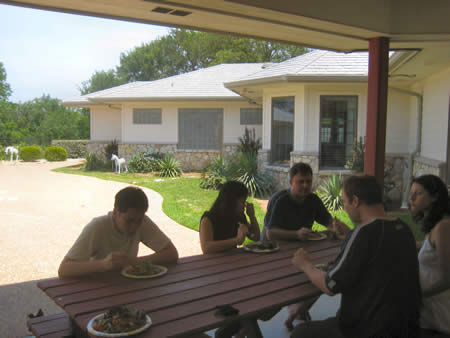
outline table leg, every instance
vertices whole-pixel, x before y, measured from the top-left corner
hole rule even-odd
[[[246,336],[246,337],[251,338],[263,338],[263,336],[260,329],[256,319],[246,319],[242,321],[242,325],[245,330]]]

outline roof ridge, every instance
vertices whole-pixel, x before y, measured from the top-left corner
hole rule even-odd
[[[311,59],[311,61],[310,62],[305,64],[304,66],[299,68],[296,72],[297,73],[298,73],[302,70],[303,70],[307,67],[313,63],[318,61],[321,58],[326,55],[329,51],[318,50],[314,50],[313,53],[316,52],[319,54],[316,58]],[[306,54],[302,54],[301,56],[307,55],[309,53],[304,53]]]

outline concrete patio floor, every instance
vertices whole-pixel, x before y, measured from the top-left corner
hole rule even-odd
[[[77,164],[77,159],[64,162],[38,162],[30,163],[1,161],[0,166],[0,228],[2,234],[0,240],[0,337],[24,337],[29,335],[26,325],[27,313],[35,313],[41,308],[46,315],[63,311],[36,287],[37,280],[56,276],[59,263],[82,229],[92,218],[105,213],[112,209],[114,194],[128,184],[101,180],[96,178],[51,172],[53,168]],[[199,242],[198,233],[179,225],[164,214],[161,209],[162,199],[160,195],[150,189],[144,189],[151,203],[148,214],[172,240],[182,257],[201,253]],[[260,323],[264,337],[290,337],[283,324],[288,312],[284,309],[270,321]],[[322,296],[312,309],[313,319],[321,319],[335,314],[338,301],[337,297]],[[150,252],[146,247],[140,247],[140,254],[146,254]]]

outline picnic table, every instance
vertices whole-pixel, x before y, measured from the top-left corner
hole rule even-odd
[[[135,279],[127,278],[116,272],[103,273],[77,279],[65,279],[53,278],[40,281],[38,285],[47,295],[67,313],[72,323],[72,329],[76,336],[85,337],[89,336],[86,327],[91,318],[106,311],[114,306],[128,305],[144,311],[151,317],[152,323],[149,329],[141,333],[137,337],[159,338],[164,337],[186,337],[204,332],[238,320],[245,325],[252,337],[262,337],[256,319],[281,307],[317,296],[321,293],[309,280],[306,275],[292,265],[291,260],[294,253],[300,246],[308,250],[314,263],[328,263],[336,257],[340,249],[341,241],[329,239],[319,241],[295,242],[279,242],[281,250],[271,253],[258,253],[248,252],[241,248],[221,253],[184,257],[175,265],[169,266],[167,274],[156,278],[144,279]],[[216,314],[216,305],[230,304],[240,312],[228,317]]]

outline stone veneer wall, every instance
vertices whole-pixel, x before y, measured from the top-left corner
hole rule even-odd
[[[407,169],[407,154],[387,154],[385,161],[385,194],[390,202],[392,208],[398,208],[402,201],[403,191],[406,186],[403,182],[403,178]],[[318,153],[309,153],[291,152],[290,165],[299,162],[309,163],[313,170],[314,175],[313,182],[313,191],[327,178],[334,173],[340,174],[345,177],[353,173],[348,170],[319,170],[318,164],[319,160]],[[277,191],[289,187],[289,175],[288,177],[289,168],[281,166],[275,166],[270,164],[270,150],[260,150],[258,154],[258,169],[272,176],[274,185]]]
[[[445,183],[446,162],[436,160],[418,156],[414,159],[413,166],[413,176],[418,176],[426,174],[432,174],[441,177]]]
[[[205,167],[215,158],[221,153],[217,150],[191,150],[177,149],[177,144],[129,144],[118,144],[119,152],[118,156],[124,158],[128,161],[134,154],[142,152],[154,153],[159,152],[165,154],[170,153],[181,162],[183,170],[188,171],[197,171],[201,170]],[[87,146],[88,152],[92,152],[105,161],[104,148],[110,142],[90,142]],[[238,145],[236,144],[223,144],[223,156],[230,156],[236,153]]]

